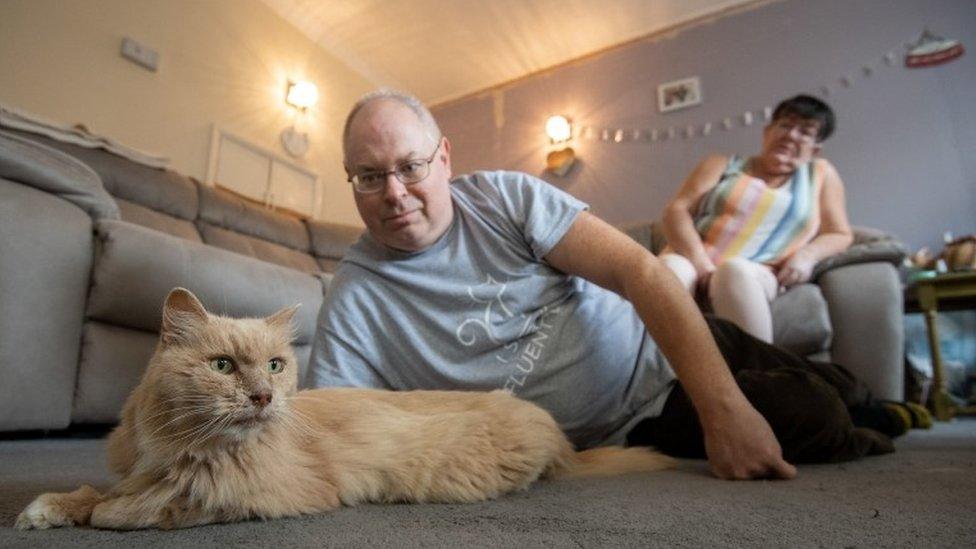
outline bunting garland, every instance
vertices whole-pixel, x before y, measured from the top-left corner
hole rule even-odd
[[[574,137],[589,141],[597,141],[616,144],[630,142],[655,143],[674,140],[679,135],[684,139],[710,136],[716,127],[726,132],[743,127],[750,127],[759,116],[767,123],[772,119],[773,106],[765,105],[760,108],[749,109],[714,120],[705,121],[680,127],[628,128],[581,125],[574,127]],[[930,66],[947,62],[963,54],[964,48],[956,41],[943,39],[925,29],[917,41],[904,44],[906,50],[905,63],[906,67]],[[853,89],[859,80],[872,78],[879,69],[896,66],[899,56],[896,47],[880,57],[858,67],[855,71],[842,74],[834,81],[816,86],[806,93],[826,99],[839,90]],[[942,41],[934,46],[937,39]]]

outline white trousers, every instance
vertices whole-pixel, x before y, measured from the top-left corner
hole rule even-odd
[[[773,331],[770,302],[777,296],[779,284],[772,269],[768,266],[742,258],[732,258],[720,264],[712,275],[708,289],[708,299],[716,316],[730,320],[755,337],[769,343],[772,343]],[[695,270],[691,262],[683,256],[673,253],[665,253],[659,257],[675,274],[688,291],[694,295],[697,279]]]

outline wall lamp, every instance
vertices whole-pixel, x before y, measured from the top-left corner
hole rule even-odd
[[[299,119],[305,115],[307,109],[315,105],[319,97],[317,87],[313,83],[306,81],[289,81],[285,100],[287,104],[295,108],[296,112],[291,126],[282,131],[281,136],[282,145],[289,154],[298,157],[303,156],[309,148],[309,138],[307,132],[302,132],[297,129]]]
[[[569,142],[573,136],[572,122],[566,116],[556,115],[551,117],[546,121],[545,129],[550,141],[550,145],[555,146]],[[547,170],[556,175],[562,177],[571,169],[575,162],[575,151],[568,145],[561,149],[553,148],[547,155],[546,160]]]

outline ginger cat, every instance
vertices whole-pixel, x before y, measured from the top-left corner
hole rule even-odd
[[[256,518],[265,519],[316,513],[363,502],[475,502],[525,488],[542,476],[584,476],[655,470],[669,467],[674,460],[645,449],[600,448],[576,453],[547,411],[504,392],[417,391],[407,392],[338,388],[297,391],[298,366],[290,346],[293,306],[264,319],[235,319],[209,314],[191,292],[177,287],[166,298],[159,342],[144,377],[125,403],[120,424],[110,435],[107,446],[109,467],[122,478],[104,495],[87,484],[72,493],[47,493],[36,498],[15,520],[18,529],[81,525],[116,529],[175,528]]]

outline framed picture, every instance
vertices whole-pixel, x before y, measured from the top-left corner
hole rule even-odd
[[[700,81],[698,77],[692,77],[684,79],[678,80],[662,84],[657,87],[657,93],[659,112],[667,112],[682,109],[700,104],[702,100]]]

